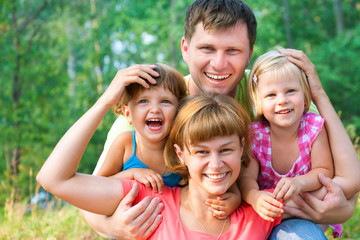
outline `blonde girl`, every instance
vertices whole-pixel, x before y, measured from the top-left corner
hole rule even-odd
[[[282,205],[301,192],[308,192],[318,190],[322,185],[317,177],[320,173],[332,179],[334,173],[332,159],[326,131],[324,127],[324,118],[314,113],[308,112],[311,102],[311,95],[308,83],[304,72],[294,64],[288,61],[288,57],[277,51],[271,51],[257,58],[252,68],[248,85],[249,100],[258,122],[252,123],[253,132],[252,137],[253,142],[252,151],[255,158],[250,162],[250,166],[242,174],[241,192],[244,200],[253,206],[256,211],[265,219],[271,221],[281,210]],[[262,191],[262,189],[276,188],[273,193]]]

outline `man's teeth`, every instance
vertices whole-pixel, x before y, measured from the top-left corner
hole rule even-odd
[[[280,111],[277,113],[281,114],[285,114],[291,112],[293,110],[286,110],[284,111]]]
[[[215,75],[207,73],[205,73],[207,77],[218,80],[220,80],[228,78],[230,75],[231,74],[223,75]]]
[[[217,175],[213,174],[207,174],[206,176],[211,179],[220,179],[224,177],[225,177],[226,173],[222,174],[215,174]]]

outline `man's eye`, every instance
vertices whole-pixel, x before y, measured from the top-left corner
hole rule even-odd
[[[230,49],[227,51],[231,54],[236,54],[240,52],[240,50],[236,49]]]
[[[208,46],[204,46],[204,47],[199,48],[204,51],[209,52],[215,50],[213,48]]]

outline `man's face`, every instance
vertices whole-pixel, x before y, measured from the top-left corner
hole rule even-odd
[[[234,97],[236,92],[236,87],[241,80],[245,70],[249,65],[252,54],[252,49],[250,49],[246,24],[240,22],[234,26],[223,30],[217,30],[205,31],[201,22],[196,27],[190,42],[183,38],[181,46],[184,61],[188,64],[190,73],[193,81],[189,83],[189,89],[190,95],[196,95],[202,92],[225,94]]]

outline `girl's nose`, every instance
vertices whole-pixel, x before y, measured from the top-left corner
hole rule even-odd
[[[286,95],[284,94],[279,94],[278,97],[278,102],[277,100],[278,105],[280,105],[288,103],[288,99]]]

